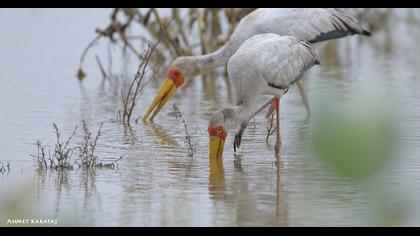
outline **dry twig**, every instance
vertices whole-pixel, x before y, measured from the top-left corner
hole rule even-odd
[[[130,124],[132,113],[136,105],[137,100],[143,87],[141,85],[145,75],[150,69],[148,67],[149,61],[155,49],[160,42],[162,38],[163,32],[166,30],[167,26],[162,26],[161,30],[156,43],[152,45],[150,45],[146,51],[145,55],[143,59],[138,67],[137,71],[130,85],[126,94],[121,93],[123,106],[122,112],[122,116],[121,121],[125,124]]]
[[[99,55],[95,55],[95,59],[96,59],[98,65],[103,77],[103,81],[104,80],[109,78],[106,72],[105,71],[105,70],[98,56]]]

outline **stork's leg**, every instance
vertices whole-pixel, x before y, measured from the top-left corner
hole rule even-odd
[[[297,81],[296,83],[298,87],[300,95],[300,98],[302,98],[303,105],[305,105],[306,113],[309,116],[307,117],[311,116],[311,110],[309,108],[308,96],[306,96],[306,94],[305,89],[300,81]]]
[[[276,111],[276,101],[274,97],[273,99],[269,100],[272,101],[271,105],[267,110],[267,112],[265,116],[266,119],[271,119],[272,114]],[[287,93],[289,89],[289,87],[287,87],[284,91],[283,95]]]
[[[238,150],[241,143],[241,139],[244,132],[247,126],[249,121],[262,111],[268,106],[273,103],[276,99],[276,97],[274,97],[271,99],[262,106],[253,114],[245,121],[241,124],[240,128],[236,134],[235,133],[234,146],[234,151],[235,153],[237,148],[238,148]]]
[[[274,98],[271,104],[268,108],[266,113],[265,116],[266,119],[270,119],[272,114],[275,112],[276,106],[276,102]]]
[[[276,143],[274,147],[275,151],[275,155],[278,156],[279,156],[281,144],[280,133],[280,98],[278,97],[276,97],[276,126],[277,124],[276,131]]]
[[[298,87],[301,98],[305,106],[307,113],[308,117],[309,116],[311,115],[309,106],[308,99],[303,86],[300,81],[297,81],[296,83]]]

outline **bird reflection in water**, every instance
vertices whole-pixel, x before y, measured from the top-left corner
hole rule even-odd
[[[225,177],[224,172],[223,159],[221,158],[209,158],[209,165],[210,169],[209,176],[209,192],[214,199],[223,199],[225,195],[227,189],[226,188]]]
[[[275,169],[276,175],[276,185],[275,190],[276,188],[276,195],[275,193],[276,198],[276,202],[275,207],[276,205],[275,216],[275,224],[281,226],[287,226],[287,211],[286,214],[282,214],[284,215],[282,219],[281,208],[282,204],[281,191],[281,163],[280,158],[276,158],[278,159],[274,162],[275,166],[274,171]]]
[[[143,123],[147,124],[147,125],[144,126],[146,127],[145,132],[146,137],[156,137],[159,139],[153,140],[159,145],[169,145],[174,146],[172,145],[177,145],[177,143],[164,129],[161,125],[154,123],[153,122],[148,124],[146,122]]]

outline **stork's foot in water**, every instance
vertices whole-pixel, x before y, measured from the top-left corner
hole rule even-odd
[[[241,143],[241,139],[244,132],[248,124],[248,122],[245,122],[241,124],[240,128],[236,134],[235,133],[234,144],[234,151],[235,153],[237,149],[239,149]]]
[[[277,139],[275,146],[274,145],[275,155],[278,156],[280,155],[281,142],[281,139],[279,139],[278,141]]]

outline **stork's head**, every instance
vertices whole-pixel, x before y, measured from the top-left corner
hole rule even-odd
[[[178,57],[174,62],[169,69],[166,78],[162,83],[155,98],[150,105],[143,118],[145,121],[153,110],[155,110],[149,120],[153,120],[158,113],[174,94],[177,88],[181,86],[185,81],[187,79],[192,77],[196,75],[198,71],[196,63],[193,57]]]
[[[209,158],[221,158],[223,153],[223,149],[228,130],[235,127],[237,125],[238,121],[237,117],[233,108],[226,108],[222,110],[214,113],[213,114],[210,120],[208,128],[209,138],[210,145]]]

